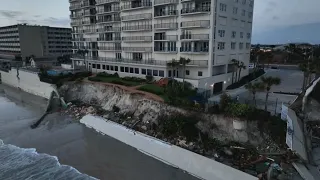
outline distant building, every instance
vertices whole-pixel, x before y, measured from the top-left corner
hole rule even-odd
[[[0,58],[12,59],[16,56],[22,56],[23,60],[26,57],[33,55],[36,57],[52,57],[59,56],[72,53],[71,30],[70,28],[64,28],[44,26],[39,26],[23,24],[18,24],[10,26],[0,27]]]

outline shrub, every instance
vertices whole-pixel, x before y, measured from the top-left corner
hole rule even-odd
[[[222,112],[226,111],[226,108],[233,102],[231,96],[226,93],[223,93],[220,97],[219,108]]]
[[[119,76],[117,72],[116,71],[113,75],[113,77],[117,77],[118,79]]]
[[[147,75],[146,77],[146,81],[149,83],[153,81],[154,77],[151,75]]]
[[[119,112],[120,110],[120,108],[118,106],[114,105],[112,109],[113,109],[113,112]]]
[[[163,88],[159,87],[158,87],[155,85],[147,85],[143,86],[137,89],[139,90],[148,92],[159,95],[163,95],[164,93],[164,92]]]
[[[139,82],[141,83],[146,82],[146,79],[139,78],[135,77],[122,77],[124,78],[120,78],[126,81],[130,81]]]
[[[234,83],[227,87],[227,90],[239,88],[240,87],[255,79],[264,74],[265,74],[265,71],[263,69],[259,69],[258,71],[250,73],[249,75],[242,77],[240,81]]]
[[[227,116],[228,115],[232,117],[245,118],[250,114],[252,113],[254,109],[250,106],[246,104],[235,103],[231,103],[231,105],[230,103],[226,109]]]
[[[88,80],[96,82],[101,82],[101,80],[99,78],[95,77],[89,77]]]

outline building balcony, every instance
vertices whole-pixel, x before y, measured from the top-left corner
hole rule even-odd
[[[209,6],[205,6],[203,7],[189,8],[185,8],[181,9],[181,15],[188,15],[197,14],[206,13],[210,13],[211,9],[211,7]]]
[[[179,48],[175,47],[169,47],[171,48],[167,47],[154,47],[154,52],[155,52],[159,53],[157,52],[165,53],[177,53],[177,49]]]
[[[209,34],[183,34],[185,35],[180,35],[180,40],[187,40],[185,41],[189,40],[193,40],[191,41],[196,40],[194,41],[199,40],[201,40],[199,41],[204,40],[209,40]]]
[[[105,51],[122,51],[121,47],[109,46],[111,47],[105,46],[100,46],[99,45],[98,50]]]
[[[97,24],[108,23],[116,22],[120,22],[120,20],[121,22],[120,17],[112,17],[112,18],[98,19]]]
[[[168,11],[156,11],[154,15],[154,18],[160,18],[167,17],[178,16],[178,11],[176,10],[168,10],[170,11],[166,10]]]
[[[72,49],[77,49],[75,50],[82,49],[86,49],[85,46],[72,46]]]
[[[96,5],[101,5],[109,3],[117,3],[115,2],[119,3],[121,1],[119,0],[96,0]]]
[[[198,21],[189,21],[181,22],[181,28],[209,28],[210,26],[210,21],[208,20],[202,20]]]
[[[123,49],[122,47],[123,51],[130,52],[152,52],[152,48],[150,47],[123,47]]]
[[[82,25],[82,22],[78,21],[79,22],[72,22],[70,23],[72,27],[73,26],[78,26]]]
[[[85,1],[82,2],[84,3],[80,5],[84,8],[95,8],[95,4],[90,4],[89,0]]]
[[[204,67],[208,67],[208,60],[192,60],[185,66],[191,66]]]
[[[85,39],[83,38],[73,38],[72,41],[85,41]]]
[[[157,29],[178,29],[178,23],[163,23],[159,24],[154,24],[154,28]]]
[[[154,41],[177,41],[178,40],[178,36],[176,35],[171,35],[161,36],[155,35],[154,37]]]
[[[97,29],[98,31],[98,32],[102,33],[105,32],[120,32],[121,30],[121,28],[119,27],[106,27]]]
[[[96,29],[84,29],[83,32],[86,33],[96,33]]]
[[[152,13],[145,13],[143,14],[132,15],[124,16],[121,17],[122,21],[126,21],[141,20],[152,19]]]
[[[97,41],[103,42],[103,41],[107,42],[114,41],[121,41],[121,38],[119,37],[111,37],[107,38],[106,37],[102,38],[98,38]]]
[[[74,10],[83,8],[82,7],[82,6],[78,4],[79,5],[71,5],[69,8],[69,10]]]
[[[84,14],[85,17],[92,16],[96,16],[96,12],[94,11],[89,12],[91,11],[85,11]]]
[[[121,10],[124,11],[139,9],[146,8],[150,8],[152,7],[152,3],[150,2],[144,2],[134,3],[131,1],[130,3],[132,4],[126,4],[122,6],[121,5]]]
[[[180,47],[180,52],[183,53],[207,53],[209,52],[209,48],[207,47],[198,47],[200,48],[193,47],[189,48],[185,47]]]
[[[83,30],[74,30],[73,29],[72,34],[79,34],[83,33]]]
[[[169,4],[178,4],[179,2],[179,0],[154,0],[154,6],[164,5]]]
[[[120,7],[111,7],[113,8],[102,9],[98,9],[97,12],[98,15],[103,14],[107,14],[116,13],[120,12]]]
[[[152,29],[152,25],[138,25],[136,26],[126,26],[122,27],[122,31],[151,31]]]
[[[137,42],[146,41],[151,42],[152,40],[152,36],[128,36],[126,37],[122,37],[122,41],[127,42]]]
[[[81,18],[83,16],[80,14],[72,14],[71,13],[70,18],[73,19]]]

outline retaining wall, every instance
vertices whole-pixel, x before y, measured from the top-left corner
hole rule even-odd
[[[2,83],[6,84],[13,87],[20,88],[20,89],[29,93],[49,99],[50,95],[52,91],[56,91],[54,85],[42,82],[41,82],[37,73],[38,72],[34,72],[23,69],[19,69],[19,79],[17,76],[17,69],[13,68],[8,72],[0,71],[1,75],[1,79]]]
[[[174,145],[172,145],[162,141],[139,132],[128,129],[125,127],[111,121],[107,121],[101,117],[97,117],[90,115],[86,115],[79,121],[84,124],[88,127],[90,127],[103,134],[105,134],[131,146],[148,155],[165,163],[181,169],[199,178],[207,180],[257,180],[257,178],[228,166],[225,165],[213,160],[197,154]]]

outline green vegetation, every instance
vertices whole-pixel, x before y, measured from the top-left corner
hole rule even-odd
[[[245,88],[251,92],[252,93],[254,105],[256,106],[256,93],[260,91],[263,91],[264,89],[265,88],[263,83],[259,82],[253,83],[249,82],[249,83],[245,85]]]
[[[72,73],[64,74],[60,73],[58,76],[54,76],[48,75],[47,71],[48,69],[41,68],[40,71],[40,73],[38,74],[40,81],[52,84],[56,84],[58,88],[59,87],[62,86],[64,82],[70,81],[74,81],[78,82],[83,80],[84,78],[92,75],[92,73],[90,72],[84,72]]]
[[[272,86],[275,85],[279,85],[281,83],[281,79],[277,77],[273,77],[269,76],[271,77],[261,77],[261,79],[264,89],[266,92],[265,108],[265,111],[267,111],[267,104],[270,91]]]
[[[103,73],[99,73],[94,77],[89,77],[88,80],[98,82],[104,82],[117,84],[127,86],[136,86],[146,82],[146,80],[141,78],[131,77],[126,77],[120,78],[118,74],[117,73],[111,74],[107,74],[109,73],[101,72]]]
[[[165,90],[164,88],[154,84],[147,84],[143,86],[142,86],[139,88],[137,89],[139,90],[148,92],[159,95],[163,95],[165,94]]]
[[[240,81],[234,83],[227,87],[227,90],[235,89],[240,87],[248,83],[249,82],[250,82],[258,77],[259,77],[266,73],[265,72],[263,69],[260,69],[256,71],[249,74],[249,75],[242,77]]]

